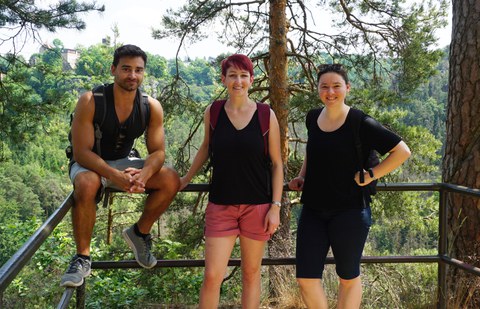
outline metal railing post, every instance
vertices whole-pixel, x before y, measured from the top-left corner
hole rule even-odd
[[[440,192],[439,199],[439,236],[438,255],[440,258],[447,255],[448,242],[447,235],[447,204],[446,200],[447,196],[447,192],[442,185]],[[438,291],[437,308],[442,309],[446,309],[447,280],[447,265],[441,258],[438,264]]]
[[[76,308],[79,309],[84,309],[85,307],[86,286],[86,280],[84,280],[84,283],[80,286],[76,288]]]

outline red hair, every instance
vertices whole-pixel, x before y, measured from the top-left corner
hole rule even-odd
[[[227,71],[230,67],[235,67],[239,69],[248,71],[252,77],[253,75],[253,64],[249,57],[246,56],[242,54],[233,54],[222,61],[221,65],[222,75],[226,77]]]

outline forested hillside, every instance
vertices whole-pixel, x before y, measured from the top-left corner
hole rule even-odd
[[[0,58],[1,85],[4,96],[0,101],[0,266],[12,255],[65,198],[72,188],[67,177],[68,162],[65,153],[71,113],[80,94],[98,84],[111,81],[109,69],[114,46],[101,44],[81,49],[75,67],[66,64],[62,58],[63,44],[56,39],[53,47],[22,61]],[[399,91],[396,74],[386,75],[374,84],[352,68],[352,91],[348,104],[361,108],[400,134],[411,148],[413,157],[398,171],[381,180],[387,182],[435,182],[440,180],[440,163],[445,137],[445,109],[447,98],[448,49],[446,47],[433,69],[437,72],[417,88]],[[161,101],[164,107],[167,144],[167,163],[175,167],[181,174],[185,173],[201,141],[203,111],[210,102],[224,93],[220,82],[219,61],[223,58],[174,60],[150,54],[143,89]],[[375,220],[364,255],[395,255],[434,254],[436,249],[438,222],[438,196],[424,193],[377,193],[373,207]],[[203,269],[176,269],[95,271],[88,283],[88,308],[129,308],[156,303],[171,304],[197,304]],[[57,283],[74,249],[69,217],[54,232],[29,265],[11,285],[3,297],[7,308],[21,308],[14,305],[20,303],[30,307],[47,308],[57,302],[62,292]],[[404,266],[365,266],[366,308],[434,308],[436,284],[436,265],[412,265]],[[203,258],[203,212],[207,201],[204,193],[180,193],[165,215],[154,228],[155,241],[153,250],[159,259]],[[110,240],[107,236],[107,209],[99,208],[92,253],[94,260],[117,260],[134,258],[119,236],[121,229],[135,220],[142,196],[118,195],[113,199],[114,237]],[[306,112],[320,103],[315,92],[306,90],[291,97],[289,128],[290,148],[287,179],[296,174],[303,157],[306,134],[304,120]],[[232,303],[239,299],[240,279],[233,269],[228,269],[233,275],[224,285],[222,297]],[[307,82],[293,61],[289,68],[291,81],[299,84]],[[295,234],[298,193],[289,193],[293,202],[291,226]],[[207,183],[208,171],[195,177],[194,182]],[[261,63],[257,63],[255,78],[260,79],[265,69]],[[331,62],[329,55],[320,55],[317,60]],[[145,156],[145,149],[140,139],[137,146]],[[331,282],[326,278],[327,287],[335,284],[332,276]]]

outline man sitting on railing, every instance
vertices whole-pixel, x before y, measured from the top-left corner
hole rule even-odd
[[[158,260],[150,253],[151,243],[150,230],[154,223],[167,208],[173,199],[179,187],[179,177],[173,169],[164,166],[165,154],[163,111],[160,102],[148,96],[142,94],[139,88],[143,80],[147,57],[144,51],[133,45],[125,45],[115,50],[111,71],[115,83],[104,86],[103,92],[86,92],[78,100],[72,124],[73,163],[70,170],[70,177],[74,186],[74,205],[72,209],[73,229],[77,252],[61,280],[61,287],[76,287],[82,285],[85,277],[91,274],[90,244],[96,217],[97,193],[107,186],[131,193],[147,192],[148,196],[141,216],[137,223],[123,231],[123,236],[134,253],[138,263],[145,268],[153,268]],[[135,139],[147,131],[146,144],[149,154],[145,160],[129,155]],[[98,125],[98,115],[103,109],[102,124]],[[104,96],[102,102],[96,96]],[[149,115],[147,121],[143,118],[145,114]]]

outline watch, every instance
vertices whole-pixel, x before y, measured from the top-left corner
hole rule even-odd
[[[271,205],[275,205],[279,207],[283,206],[282,205],[281,202],[277,201],[273,201],[272,200]]]

